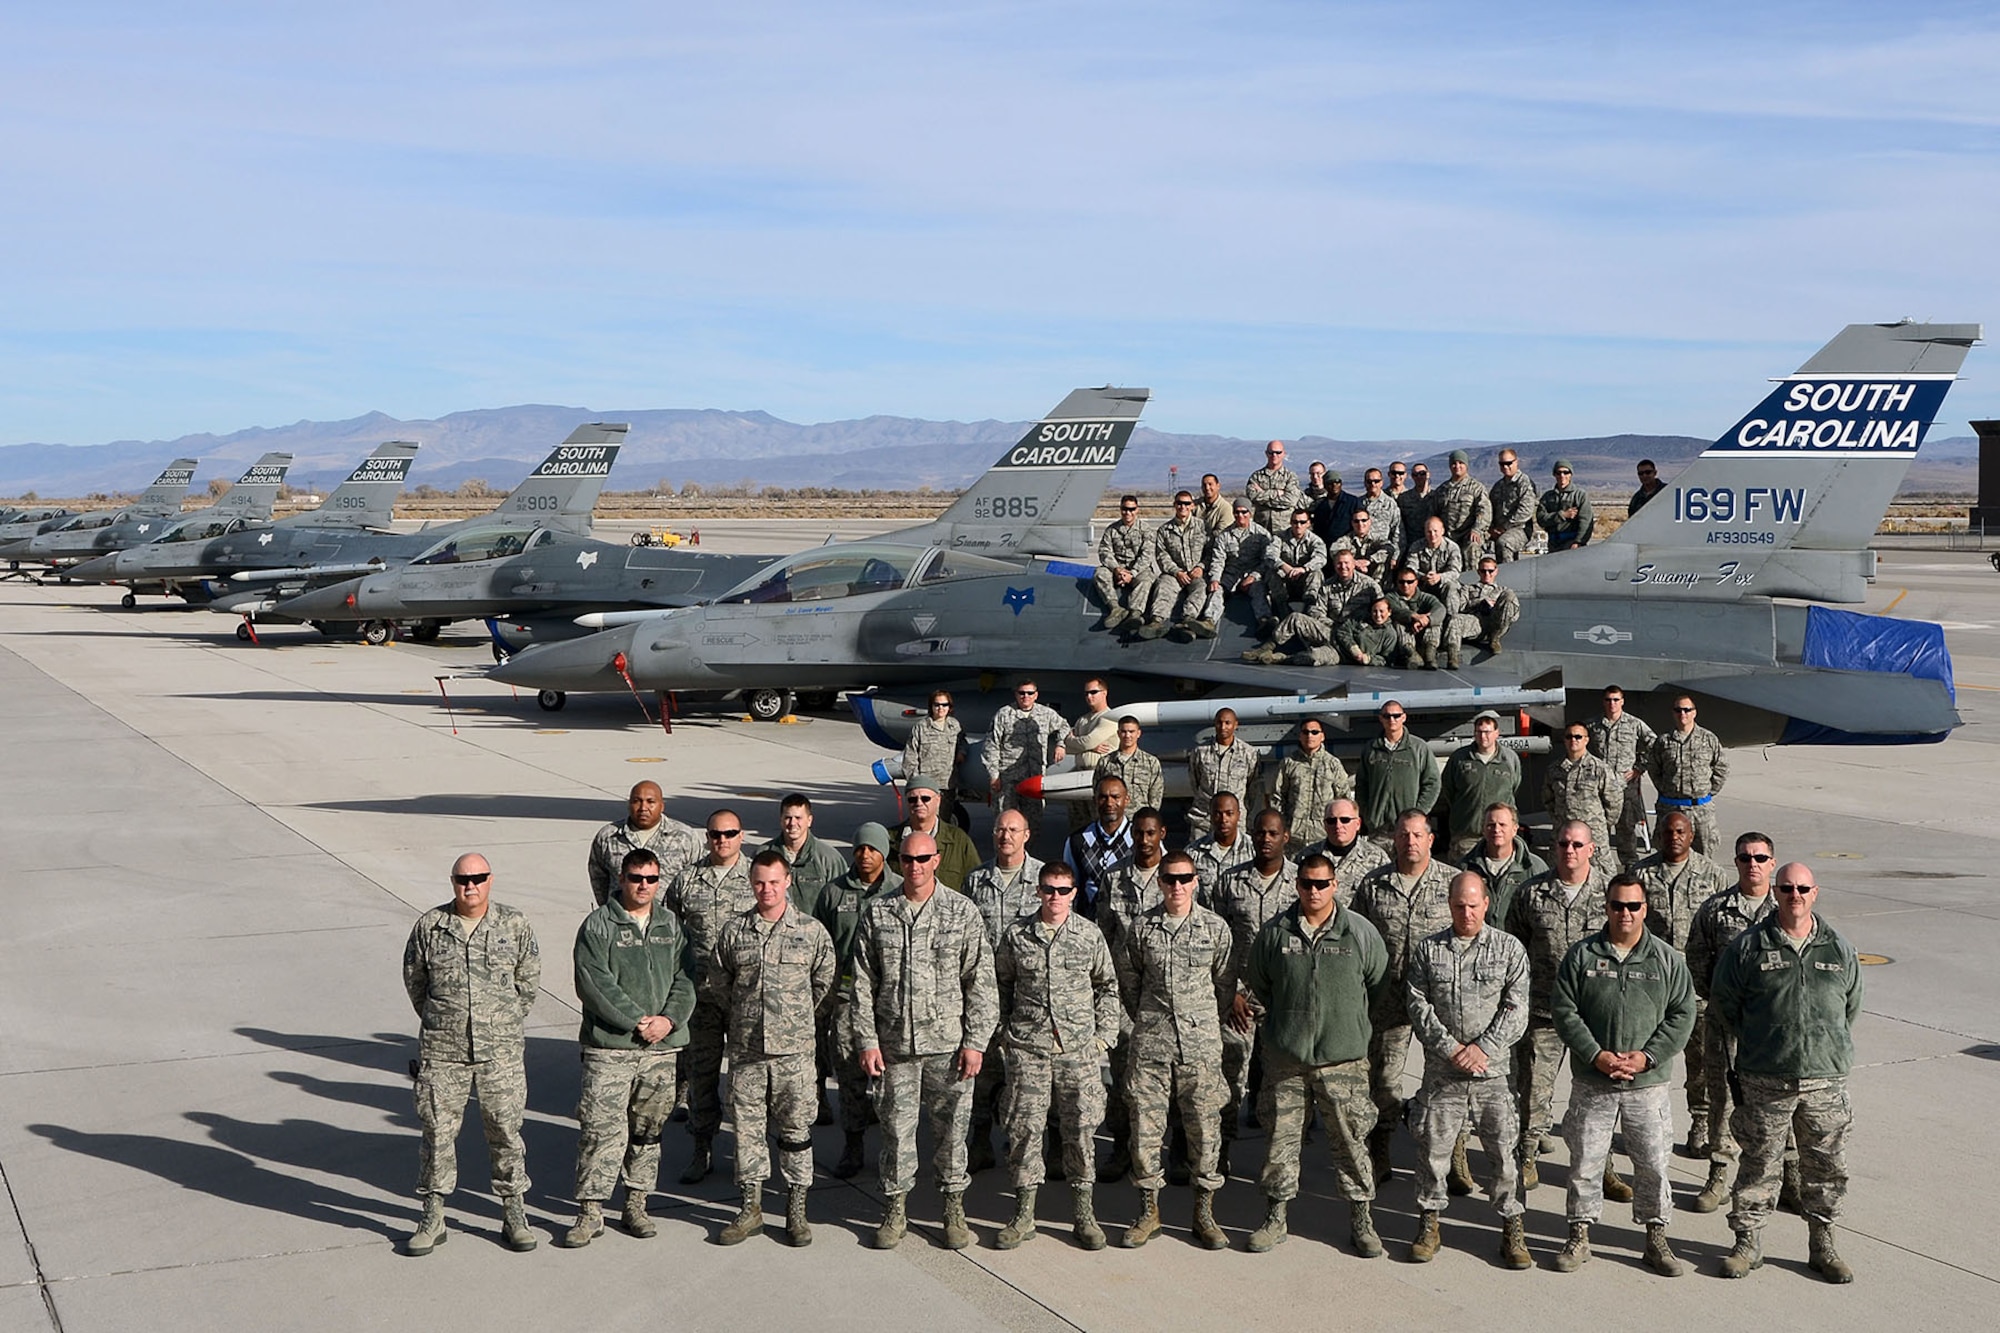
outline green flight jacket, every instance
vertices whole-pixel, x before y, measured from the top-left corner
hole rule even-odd
[[[1774,913],[1734,938],[1718,961],[1711,985],[1709,1015],[1737,1038],[1735,1068],[1740,1072],[1782,1079],[1831,1078],[1847,1076],[1853,1059],[1851,1028],[1862,1007],[1864,986],[1857,955],[1849,943],[1816,916],[1804,947],[1795,951],[1785,940]]]
[[[1437,802],[1441,785],[1438,767],[1425,741],[1406,731],[1401,744],[1392,748],[1380,737],[1372,741],[1364,753],[1357,776],[1357,797],[1364,828],[1370,834],[1392,830],[1395,820],[1407,809],[1429,813]]]
[[[1259,1040],[1310,1068],[1366,1058],[1373,1033],[1371,1013],[1384,988],[1389,966],[1387,951],[1376,928],[1357,912],[1337,904],[1333,918],[1317,934],[1305,927],[1297,902],[1264,925],[1251,949],[1245,982],[1266,1010]]]
[[[578,930],[573,949],[575,987],[583,1009],[579,1038],[585,1048],[609,1050],[672,1050],[689,1044],[687,1022],[696,1000],[686,937],[677,915],[656,900],[644,929],[614,898],[587,915]],[[640,1019],[664,1015],[674,1024],[671,1032],[659,1042],[645,1043],[635,1033]]]
[[[1619,960],[1602,929],[1573,945],[1557,971],[1551,999],[1552,1024],[1571,1053],[1572,1077],[1601,1088],[1650,1086],[1670,1080],[1672,1058],[1686,1046],[1695,1022],[1696,1000],[1689,971],[1678,950],[1650,931],[1644,931],[1625,959]],[[1643,1051],[1651,1065],[1628,1082],[1615,1081],[1598,1071],[1591,1062],[1604,1051]]]

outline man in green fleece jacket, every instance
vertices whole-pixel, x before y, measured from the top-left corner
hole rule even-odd
[[[1720,1270],[1725,1277],[1742,1277],[1761,1264],[1761,1229],[1774,1207],[1788,1131],[1797,1137],[1801,1207],[1809,1224],[1809,1266],[1832,1284],[1852,1282],[1854,1273],[1836,1252],[1834,1226],[1849,1182],[1844,1143],[1854,1117],[1846,1083],[1853,1056],[1851,1031],[1864,999],[1858,958],[1852,946],[1812,911],[1820,893],[1811,867],[1795,862],[1782,866],[1775,876],[1776,910],[1736,937],[1718,960],[1711,986],[1711,1015],[1736,1041],[1732,1078],[1741,1089],[1731,1125],[1742,1149],[1729,1218],[1737,1243]]]
[[[1573,1090],[1563,1128],[1571,1159],[1567,1204],[1569,1238],[1552,1265],[1556,1271],[1574,1271],[1590,1258],[1588,1232],[1603,1210],[1602,1182],[1614,1132],[1622,1128],[1633,1165],[1633,1214],[1648,1234],[1642,1261],[1661,1276],[1679,1276],[1686,1270],[1667,1245],[1665,1230],[1672,1209],[1667,1172],[1673,1134],[1669,1095],[1672,1057],[1683,1049],[1694,1027],[1695,997],[1689,971],[1678,950],[1644,928],[1648,899],[1637,875],[1621,871],[1605,890],[1606,925],[1572,946],[1558,969],[1550,1001],[1553,1026],[1570,1053]]]
[[[1287,1237],[1287,1206],[1298,1190],[1300,1149],[1309,1105],[1318,1106],[1334,1159],[1337,1193],[1351,1204],[1351,1238],[1357,1253],[1370,1259],[1384,1253],[1371,1215],[1376,1183],[1365,1146],[1377,1112],[1369,1087],[1369,1052],[1373,1031],[1371,1012],[1389,973],[1388,953],[1376,928],[1356,911],[1337,908],[1333,864],[1322,854],[1310,854],[1299,864],[1296,881],[1297,902],[1263,925],[1251,950],[1244,980],[1266,1011],[1260,1038],[1266,1063],[1261,1112],[1271,1138],[1260,1183],[1268,1201],[1268,1218],[1248,1239],[1251,1252],[1267,1251]]]
[[[577,1220],[562,1240],[567,1247],[581,1247],[603,1231],[602,1208],[622,1174],[625,1187],[623,1226],[633,1236],[650,1237],[658,1230],[647,1214],[647,1197],[658,1181],[661,1133],[677,1097],[677,1052],[689,1043],[688,1020],[696,998],[685,937],[676,914],[657,903],[662,868],[655,852],[637,847],[623,857],[614,894],[582,921],[573,950],[575,985],[581,1003],[582,1085],[578,1111]]]

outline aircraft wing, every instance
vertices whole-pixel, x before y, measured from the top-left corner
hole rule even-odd
[[[1517,674],[1495,674],[1485,671],[1473,672],[1380,670],[1351,667],[1342,668],[1270,666],[1219,659],[1204,661],[1133,663],[1118,662],[1113,668],[1116,674],[1202,681],[1225,686],[1240,687],[1252,693],[1355,697],[1367,693],[1446,689],[1524,689]]]
[[[1800,666],[1763,670],[1754,673],[1678,680],[1677,685],[1692,692],[1762,710],[1789,719],[1780,743],[1884,743],[1900,739],[1912,742],[1939,740],[1962,723],[1949,690],[1942,681],[1890,672],[1845,670]]]

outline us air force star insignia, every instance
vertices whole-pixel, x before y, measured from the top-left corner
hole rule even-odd
[[[269,532],[261,533],[258,539],[260,546],[267,546],[271,544],[274,534]]]
[[[911,622],[914,631],[920,636],[928,636],[936,623],[936,616],[925,614],[913,616]]]
[[[150,531],[150,524],[140,524],[137,528],[138,533],[142,534],[142,535]]]
[[[1017,618],[1026,606],[1035,604],[1034,588],[1019,589],[1010,587],[1005,592],[1003,600],[1005,605],[1009,606]]]
[[[1631,632],[1622,630],[1608,624],[1600,624],[1572,633],[1575,639],[1588,642],[1600,646],[1609,646],[1632,640],[1634,636]]]
[[[593,550],[586,550],[579,553],[576,562],[581,569],[587,569],[596,563],[599,554]]]

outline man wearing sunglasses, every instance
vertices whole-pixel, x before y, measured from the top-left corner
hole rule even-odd
[[[1070,728],[1060,714],[1040,700],[1038,684],[1032,680],[1023,680],[1014,687],[1013,702],[997,708],[981,757],[989,780],[989,802],[996,812],[1018,808],[1028,820],[1031,834],[1038,829],[1045,806],[1044,799],[1023,797],[1017,785],[1029,778],[1042,776],[1051,762],[1062,760],[1067,752],[1060,742]],[[969,864],[947,879],[947,886],[957,888]]]
[[[1288,853],[1295,856],[1302,852],[1306,841],[1331,801],[1353,796],[1354,784],[1343,763],[1325,747],[1325,725],[1323,720],[1314,716],[1299,723],[1296,751],[1281,762],[1270,795],[1289,832]]]
[[[1253,509],[1246,500],[1233,501],[1233,522],[1215,535],[1206,562],[1209,584],[1200,619],[1211,629],[1222,620],[1227,598],[1240,596],[1248,599],[1254,623],[1270,619],[1270,607],[1262,579],[1273,534],[1253,521]]]
[[[1712,803],[1728,778],[1727,753],[1715,733],[1696,724],[1697,711],[1692,697],[1677,694],[1671,705],[1674,726],[1656,734],[1648,753],[1648,772],[1657,791],[1656,811],[1660,816],[1673,809],[1686,811],[1694,826],[1696,850],[1713,856],[1720,846]]]
[[[993,958],[1000,1013],[997,1041],[1005,1054],[1011,1091],[1007,1103],[1008,1166],[1016,1197],[1015,1217],[997,1235],[999,1249],[1013,1249],[1035,1236],[1035,1203],[1040,1184],[1046,1179],[1045,1138],[1051,1118],[1059,1128],[1063,1174],[1071,1185],[1074,1235],[1083,1249],[1103,1249],[1106,1237],[1094,1218],[1094,1136],[1107,1108],[1100,1061],[1118,1039],[1121,1012],[1116,973],[1104,934],[1074,914],[1075,888],[1071,867],[1057,862],[1038,868],[1033,889],[1038,904],[1034,914],[1014,917],[1003,929]]]
[[[1126,495],[1121,498],[1119,519],[1100,534],[1096,552],[1097,566],[1093,584],[1107,611],[1099,628],[1115,629],[1145,614],[1155,572],[1152,530],[1139,522],[1139,504],[1136,495]]]
[[[1137,631],[1139,639],[1156,639],[1174,631],[1175,642],[1193,642],[1196,637],[1213,637],[1213,626],[1204,634],[1198,628],[1208,595],[1206,563],[1211,540],[1207,526],[1195,517],[1193,496],[1183,490],[1173,497],[1173,516],[1155,530],[1153,538],[1156,574],[1146,623]]]
[[[1573,470],[1566,459],[1557,459],[1552,467],[1553,485],[1549,491],[1542,493],[1537,502],[1536,520],[1548,535],[1550,553],[1587,545],[1594,531],[1594,515],[1587,492],[1574,482]]]
[[[998,1021],[998,999],[983,918],[977,908],[959,892],[938,892],[936,842],[924,833],[909,833],[896,853],[904,881],[900,893],[876,896],[865,905],[843,1001],[862,1073],[878,1082],[883,1141],[879,1172],[888,1207],[872,1241],[876,1249],[895,1249],[908,1230],[906,1198],[915,1181],[919,1115],[928,1115],[935,1144],[933,1164],[944,1205],[944,1245],[961,1250],[973,1241],[964,1211],[972,1089]]]
[[[1601,697],[1601,715],[1588,724],[1591,751],[1606,762],[1620,777],[1625,787],[1616,823],[1616,849],[1622,862],[1629,865],[1638,857],[1638,832],[1645,820],[1640,782],[1648,763],[1655,735],[1650,725],[1624,709],[1625,696],[1621,686],[1614,684],[1605,689]]]
[[[1252,504],[1257,523],[1274,533],[1284,526],[1293,511],[1303,509],[1306,503],[1303,487],[1298,476],[1285,463],[1285,447],[1282,441],[1271,440],[1265,451],[1265,465],[1252,472],[1246,481],[1244,495]]]
[[[1297,605],[1312,614],[1319,602],[1327,561],[1326,545],[1310,526],[1310,516],[1305,509],[1296,509],[1272,531],[1273,536],[1266,549],[1262,581],[1269,610],[1256,627],[1260,636],[1269,636]]]
[[[992,837],[995,855],[968,874],[960,891],[980,910],[990,948],[997,948],[1007,927],[1038,908],[1037,882],[1044,864],[1027,853],[1029,834],[1025,817],[1018,811],[1004,811],[994,819]],[[992,1131],[1003,1088],[1011,1073],[1000,1052],[990,1047],[974,1086],[970,1125],[968,1171],[975,1174],[997,1165],[992,1142]]]
[[[443,1203],[456,1187],[456,1143],[468,1097],[477,1096],[490,1160],[493,1190],[503,1203],[503,1239],[511,1250],[532,1251],[538,1243],[526,1220],[524,1197],[529,1185],[521,1128],[525,1113],[524,1023],[538,993],[541,962],[536,937],[524,913],[490,899],[493,876],[488,860],[474,851],[457,858],[451,871],[452,900],[423,914],[412,929],[402,962],[406,993],[421,1022],[414,1102],[422,1130],[417,1191],[423,1203],[423,1217],[405,1245],[407,1254],[422,1255],[447,1240]]]
[[[1364,831],[1386,849],[1393,843],[1394,825],[1401,813],[1407,810],[1429,811],[1437,802],[1442,785],[1438,767],[1425,741],[1408,733],[1406,709],[1398,701],[1389,700],[1378,711],[1380,734],[1365,751],[1357,775],[1357,799],[1362,814]]]
[[[1761,1264],[1761,1230],[1771,1214],[1788,1135],[1796,1136],[1800,1205],[1809,1227],[1809,1266],[1831,1284],[1851,1283],[1854,1273],[1837,1253],[1835,1229],[1849,1182],[1845,1146],[1854,1113],[1846,1082],[1853,1059],[1852,1028],[1863,1004],[1863,984],[1856,950],[1813,912],[1820,892],[1811,868],[1797,861],[1780,867],[1775,880],[1776,910],[1738,936],[1723,953],[1711,983],[1711,1016],[1736,1039],[1734,1070],[1743,1103],[1735,1119],[1743,1150],[1728,1220],[1737,1242],[1720,1267],[1723,1277],[1742,1277]]]
[[[894,853],[903,837],[914,833],[926,835],[936,843],[939,853],[936,872],[939,882],[954,890],[962,889],[966,876],[979,864],[978,850],[970,835],[942,816],[948,783],[942,777],[920,774],[909,776],[905,788],[906,820],[896,831],[891,850],[891,868],[895,866]]]
[[[1555,824],[1575,819],[1589,826],[1601,867],[1609,874],[1620,868],[1612,842],[1612,828],[1622,804],[1623,784],[1609,766],[1589,751],[1589,731],[1582,722],[1568,722],[1559,734],[1558,755],[1545,769],[1541,792],[1543,806]]]
[[[655,854],[642,848],[627,853],[620,867],[618,894],[585,918],[577,933],[573,951],[574,979],[581,1008],[582,1084],[578,1105],[577,1217],[561,1244],[581,1248],[603,1231],[602,1211],[621,1177],[625,1188],[623,1226],[629,1234],[646,1239],[658,1231],[647,1212],[648,1195],[657,1184],[661,1135],[676,1098],[678,1053],[688,1042],[687,1023],[695,998],[681,923],[671,911],[655,909],[662,871]]]
[[[1321,822],[1325,836],[1306,847],[1300,857],[1317,853],[1326,856],[1332,864],[1337,878],[1343,884],[1358,884],[1364,875],[1389,861],[1388,855],[1378,843],[1362,834],[1360,810],[1355,801],[1349,797],[1331,800],[1322,813]]]
[[[725,921],[755,907],[746,858],[742,855],[744,830],[741,818],[734,810],[718,809],[707,816],[705,832],[707,855],[676,875],[661,899],[679,918],[688,939],[691,974],[695,982],[697,999],[688,1021],[689,1036],[683,1066],[693,1151],[679,1182],[692,1185],[706,1178],[712,1166],[712,1144],[721,1122],[720,1075],[725,1039],[724,1013],[704,990],[708,961]]]
[[[1628,517],[1637,513],[1649,501],[1665,489],[1665,484],[1659,479],[1657,466],[1651,458],[1642,458],[1634,468],[1640,485],[1628,501]]]
[[[1500,563],[1519,560],[1533,531],[1538,495],[1534,484],[1520,465],[1517,452],[1511,448],[1502,448],[1498,460],[1501,476],[1489,489],[1489,500],[1492,510],[1486,550]]]
[[[1622,871],[1605,888],[1605,926],[1571,948],[1560,965],[1551,994],[1552,1021],[1569,1053],[1573,1085],[1563,1133],[1572,1160],[1565,1208],[1570,1235],[1551,1265],[1557,1272],[1572,1272],[1590,1259],[1589,1229],[1601,1216],[1613,1134],[1621,1131],[1633,1164],[1632,1220],[1647,1232],[1642,1263],[1663,1277],[1680,1277],[1686,1269],[1668,1245],[1666,1230],[1673,1209],[1667,1173],[1673,1137],[1670,1092],[1672,1059],[1686,1044],[1694,1024],[1695,996],[1688,969],[1678,952],[1644,927],[1648,903],[1637,876]]]
[[[1364,490],[1361,500],[1362,506],[1370,515],[1373,538],[1388,544],[1388,563],[1392,564],[1402,554],[1403,538],[1400,508],[1393,497],[1384,491],[1382,469],[1370,467],[1364,475]]]
[[[1688,930],[1685,954],[1698,996],[1705,1003],[1712,999],[1712,981],[1722,954],[1735,939],[1763,922],[1776,907],[1770,888],[1776,863],[1774,842],[1766,833],[1750,831],[1740,834],[1735,843],[1736,883],[1712,895],[1696,910]],[[1709,1116],[1709,1173],[1704,1187],[1688,1207],[1695,1212],[1714,1212],[1725,1203],[1740,1151],[1730,1121],[1736,1098],[1728,1076],[1735,1059],[1735,1037],[1722,1024],[1703,1021],[1703,1056]],[[1793,1206],[1798,1194],[1797,1162],[1788,1158],[1783,1167],[1783,1205]]]

